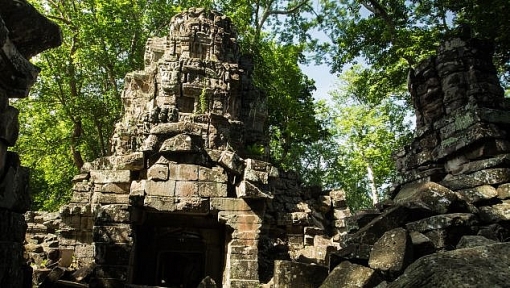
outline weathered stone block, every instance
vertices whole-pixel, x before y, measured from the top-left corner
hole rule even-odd
[[[510,220],[510,200],[503,200],[503,202],[502,203],[491,206],[484,206],[479,208],[480,214],[481,219],[487,222],[491,223]]]
[[[245,163],[242,158],[237,155],[236,153],[228,151],[223,151],[218,161],[219,164],[224,168],[233,173],[237,175],[242,175],[244,170],[245,164]]]
[[[413,259],[413,248],[411,239],[406,230],[402,228],[397,228],[385,232],[381,238],[374,244],[370,254],[369,263],[370,268],[382,271],[389,273],[393,277],[400,275],[408,265],[412,263]]]
[[[333,269],[324,281],[320,287],[321,288],[348,287],[374,287],[382,281],[382,280],[375,271],[369,268],[359,265],[351,263],[348,261],[344,261]]]
[[[447,213],[451,206],[458,201],[458,196],[449,189],[434,182],[427,182],[423,183],[419,183],[404,185],[393,200],[395,203],[409,208],[417,208],[429,210],[436,213]]]
[[[230,281],[230,287],[233,288],[243,288],[258,287],[260,284],[259,280],[243,280],[233,279],[231,280]]]
[[[199,196],[199,186],[198,182],[190,181],[176,181],[175,188],[175,194],[173,194],[177,197],[190,197]]]
[[[73,192],[73,194],[71,200],[72,203],[89,203],[91,200],[92,193],[82,192]]]
[[[333,219],[337,220],[341,220],[346,219],[346,218],[351,216],[350,210],[348,209],[334,209],[333,212]]]
[[[477,124],[471,126],[467,129],[461,131],[447,138],[441,139],[443,140],[440,146],[436,147],[433,154],[435,159],[441,159],[461,149],[473,144],[478,141],[482,139],[492,138],[493,139],[505,139],[506,135],[505,131],[498,127],[494,125],[485,124],[481,124],[477,123]]]
[[[420,258],[408,267],[402,276],[387,286],[388,288],[407,287],[505,287],[508,281],[510,260],[508,256],[510,252],[510,243],[492,244],[491,245],[460,249],[452,251],[437,253]]]
[[[476,187],[473,188],[460,190],[456,191],[460,198],[465,201],[469,203],[476,203],[482,201],[489,200],[497,197],[498,195],[498,191],[493,186],[489,185],[484,185]]]
[[[127,170],[91,170],[90,173],[90,181],[93,183],[97,184],[116,183],[130,183],[131,181],[131,171]]]
[[[168,164],[158,163],[156,163],[150,167],[147,172],[147,178],[150,180],[161,181],[165,181],[169,179],[169,169]]]
[[[97,207],[94,212],[96,225],[98,224],[113,223],[126,223],[130,222],[130,213],[128,207],[130,206],[126,205],[112,204],[114,205],[104,205]]]
[[[466,235],[462,236],[459,242],[456,247],[456,249],[470,248],[480,246],[485,246],[494,244],[498,243],[497,241],[485,238],[485,237],[477,235]]]
[[[355,244],[353,243],[373,245],[386,231],[399,227],[404,224],[408,222],[413,216],[411,211],[407,208],[400,206],[396,206],[385,211],[380,215],[376,217],[370,222],[355,233],[348,236],[345,240],[346,244]]]
[[[510,151],[510,141],[502,139],[487,139],[477,145],[477,144],[471,145],[469,150],[465,151],[464,155],[467,159],[471,160],[475,160],[493,157],[500,154],[508,154]]]
[[[150,134],[172,136],[185,133],[196,135],[200,135],[201,131],[201,127],[197,124],[189,122],[176,122],[174,123],[162,123],[158,125],[151,128]]]
[[[211,182],[198,182],[198,192],[199,196],[204,197],[227,197],[227,184],[225,183]]]
[[[497,197],[500,199],[506,199],[510,198],[510,183],[504,183],[506,184],[501,184],[497,189]]]
[[[175,197],[153,196],[146,196],[144,200],[144,206],[160,211],[165,212],[180,212],[194,214],[205,214],[209,213],[209,202],[207,198],[193,197],[189,197],[185,198],[181,197]]]
[[[274,266],[274,288],[295,287],[300,287],[307,288],[318,287],[328,275],[326,267],[318,265],[313,265],[302,263],[283,260],[276,260]],[[334,286],[338,288],[343,286]]]
[[[504,154],[500,155],[497,155],[488,159],[484,159],[473,161],[459,165],[453,169],[451,169],[453,175],[470,173],[485,169],[497,167],[503,167],[507,166],[510,162],[510,154]],[[464,160],[467,162],[468,160],[463,156]]]
[[[247,203],[245,199],[225,198],[211,197],[210,200],[211,210],[222,211],[249,211],[252,209],[251,204]]]
[[[165,181],[159,181],[147,180],[145,183],[145,192],[147,195],[154,196],[173,196],[175,195],[176,181],[171,180]]]
[[[333,208],[338,208],[342,209],[343,208],[347,208],[347,203],[345,199],[345,195],[346,195],[345,191],[341,190],[334,190],[330,192],[329,196],[330,196]]]
[[[251,240],[251,239],[255,240],[259,239],[259,231],[252,231],[248,230],[242,231],[241,230],[240,228],[232,233],[232,239],[247,240]],[[245,223],[242,225],[238,224],[237,227],[242,226],[247,226],[251,227],[262,226],[260,225],[251,225],[247,223]]]
[[[135,152],[130,154],[122,155],[116,155],[104,157],[99,158],[90,163],[92,170],[128,170],[135,171],[144,169],[145,160],[143,152]]]
[[[78,192],[87,192],[92,191],[92,189],[93,185],[90,183],[86,181],[82,181],[84,182],[80,182],[74,183],[72,190]]]
[[[258,187],[254,184],[247,181],[243,180],[236,187],[236,194],[238,198],[251,199],[263,199],[267,198],[272,199],[273,197],[272,195],[265,191],[263,191]]]
[[[225,172],[223,168],[219,167],[208,168],[208,167],[199,166],[199,170],[198,172],[199,176],[198,180],[201,181],[209,182],[226,183],[228,182],[228,176]]]
[[[129,183],[106,183],[108,184],[95,185],[99,187],[98,191],[104,193],[108,193],[125,194],[129,194],[131,184]]]
[[[133,243],[132,232],[130,224],[117,224],[114,226],[94,226],[92,231],[93,235],[93,242],[112,243]]]
[[[92,198],[92,202],[95,203],[104,205],[105,204],[129,204],[129,195],[127,194],[108,194],[97,192],[93,194]]]
[[[197,153],[203,151],[204,146],[203,141],[201,137],[189,134],[180,134],[164,141],[160,147],[159,152],[184,153]]]
[[[89,173],[82,173],[80,174],[79,174],[73,177],[72,182],[75,183],[86,181],[88,181],[90,177]]]
[[[487,184],[488,185],[492,185],[510,182],[510,168],[492,168],[478,171],[470,174],[448,175],[444,180],[438,183],[453,190],[457,190],[462,189],[471,188]]]
[[[417,259],[423,256],[431,254],[437,251],[434,244],[431,239],[428,238],[428,237],[421,233],[415,231],[411,231],[409,234],[411,238],[413,249],[414,258]]]
[[[170,179],[175,180],[193,181],[197,181],[199,176],[199,167],[201,166],[190,164],[182,164],[170,163],[169,168],[169,175]]]
[[[136,180],[131,182],[129,197],[131,203],[136,206],[140,206],[143,205],[143,199],[145,195],[146,185],[146,180],[142,180],[136,181]]]
[[[477,216],[473,214],[469,213],[453,213],[451,214],[436,215],[418,221],[412,222],[406,224],[406,228],[411,231],[424,232],[432,230],[444,229],[452,227],[457,227],[461,226],[466,227],[476,226],[479,222]]]
[[[256,230],[260,228],[262,223],[262,219],[256,214],[250,211],[219,211],[218,214],[218,219],[222,222],[224,222],[231,226],[243,231],[247,231]]]

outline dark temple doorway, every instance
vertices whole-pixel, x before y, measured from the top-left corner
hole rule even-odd
[[[135,226],[135,256],[133,262],[133,284],[144,285],[150,285],[162,287],[172,287],[195,288],[205,276],[209,276],[214,279],[217,284],[221,286],[225,260],[225,226],[217,222],[216,217],[210,216],[177,215],[161,213],[145,213],[143,220]]]

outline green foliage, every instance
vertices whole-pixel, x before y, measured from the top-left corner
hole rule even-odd
[[[492,0],[488,1],[472,0],[448,1],[438,0],[414,1],[396,0],[385,1],[377,0],[362,1],[344,0],[337,1],[321,0],[317,18],[321,18],[316,27],[327,35],[330,41],[323,42],[311,41],[312,47],[317,52],[315,60],[328,62],[334,72],[340,72],[346,65],[361,61],[369,65],[373,71],[384,76],[385,80],[381,88],[391,90],[400,86],[405,81],[408,68],[414,65],[434,52],[441,39],[446,35],[455,33],[455,28],[460,24],[466,24],[472,27],[472,36],[486,38],[494,41],[496,49],[496,65],[508,79],[510,68],[510,37],[507,32],[510,28],[510,24],[505,15],[510,8],[510,2],[505,0]]]
[[[298,65],[298,60],[301,56],[303,47],[295,45],[279,45],[271,41],[259,43],[259,58],[256,64],[255,77],[258,86],[268,94],[270,145],[271,159],[285,169],[290,169],[305,173],[301,161],[303,153],[307,146],[323,138],[327,135],[322,123],[315,115],[316,104],[312,96],[312,92],[315,88],[312,81],[303,74]]]
[[[199,113],[202,114],[206,112],[207,112],[208,108],[207,97],[207,90],[205,86],[202,90],[200,96],[199,94],[199,99],[200,109]]]
[[[375,96],[378,83],[371,83],[372,78],[369,69],[355,66],[341,75],[340,84],[336,90],[332,92],[334,104],[333,110],[334,120],[332,127],[334,137],[338,144],[336,177],[337,185],[342,187],[348,193],[347,201],[352,208],[366,207],[378,201],[380,197],[384,197],[395,176],[394,162],[391,155],[404,145],[411,138],[411,124],[409,120],[411,112],[405,102],[398,99],[397,94],[380,99]]]

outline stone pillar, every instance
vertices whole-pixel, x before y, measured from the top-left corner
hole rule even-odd
[[[35,81],[39,70],[27,60],[31,57],[46,49],[60,45],[61,38],[59,28],[41,15],[30,5],[22,1],[15,1],[1,0],[0,5],[0,48],[1,52],[0,63],[0,287],[20,287],[31,284],[31,268],[25,264],[23,258],[23,243],[27,226],[23,214],[30,208],[30,199],[28,189],[28,169],[20,166],[19,156],[15,153],[7,151],[8,147],[14,146],[18,137],[19,129],[18,116],[19,110],[9,105],[9,98],[22,98],[27,96],[30,88]]]
[[[414,141],[397,155],[396,167],[400,174],[399,184],[433,181],[441,184],[453,190],[472,188],[485,184],[495,185],[507,182],[510,171],[502,161],[497,159],[496,155],[502,155],[510,152],[510,143],[508,139],[509,109],[509,100],[504,98],[504,92],[500,85],[496,69],[492,63],[493,47],[490,43],[477,39],[454,38],[442,43],[436,55],[422,62],[409,75],[409,86],[416,113],[416,129]],[[473,173],[477,170],[483,170],[479,174]],[[488,178],[488,183],[482,179],[483,177]]]

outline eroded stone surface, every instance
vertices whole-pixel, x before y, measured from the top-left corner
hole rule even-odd
[[[380,278],[377,274],[375,270],[345,261],[340,264],[332,271],[330,273],[326,279],[320,287],[322,288],[345,287],[374,287],[381,282]]]
[[[401,287],[506,287],[509,274],[508,268],[510,264],[510,244],[506,243],[499,243],[491,245],[460,249],[454,251],[442,252],[423,257],[412,264],[405,270],[404,274],[387,286],[392,288]]]
[[[390,273],[393,275],[399,275],[413,260],[413,248],[411,239],[407,231],[401,227],[388,231],[375,243],[370,254],[369,264],[370,268]]]

